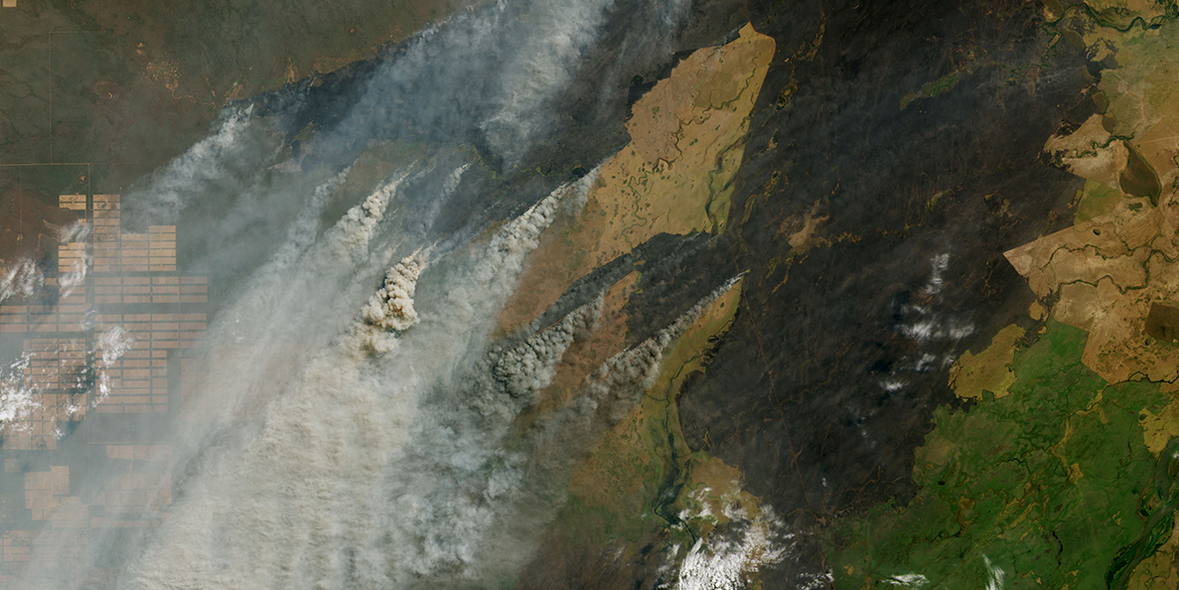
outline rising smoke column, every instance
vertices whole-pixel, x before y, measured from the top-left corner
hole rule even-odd
[[[500,304],[512,288],[541,231],[551,222],[562,199],[577,187],[562,187],[498,230],[486,244],[430,262],[429,272],[420,273],[424,249],[394,265],[381,286],[359,310],[351,331],[308,359],[305,369],[269,408],[264,429],[240,448],[198,457],[172,515],[125,578],[125,588],[211,587],[240,588],[338,588],[403,586],[419,579],[439,579],[457,573],[475,577],[478,563],[450,544],[430,541],[446,531],[468,531],[477,542],[481,510],[452,512],[454,497],[439,503],[428,491],[439,481],[482,486],[480,478],[447,478],[446,473],[476,441],[481,450],[498,435],[486,426],[453,440],[440,440],[445,425],[428,438],[414,425],[467,418],[422,401],[442,388],[470,391],[475,384],[511,389],[517,399],[543,385],[573,334],[593,322],[597,307],[590,306],[520,344],[489,368],[480,354]],[[362,258],[363,243],[377,233],[384,198],[370,199],[347,214],[304,261],[322,259],[325,266]],[[379,356],[356,334],[377,328],[398,344]],[[461,513],[467,517],[446,522],[414,523],[412,518]],[[404,300],[425,286],[436,295],[427,305]],[[388,307],[390,301],[414,305],[419,323],[406,321],[407,305]],[[397,492],[398,486],[414,480],[423,486]],[[514,411],[493,422],[502,430]],[[495,413],[490,405],[487,412],[478,411],[477,421]],[[267,375],[244,375],[248,379],[265,379]],[[433,538],[414,537],[426,530]],[[413,507],[401,504],[418,497]],[[382,313],[394,308],[394,318]]]
[[[361,312],[362,321],[354,327],[355,336],[360,339],[363,346],[375,354],[383,354],[392,351],[396,342],[396,335],[409,329],[420,321],[413,304],[413,298],[417,282],[424,268],[423,259],[429,255],[429,249],[425,251],[420,250],[404,258],[386,271],[383,286],[369,300]]]
[[[565,198],[584,199],[584,184],[559,189],[470,249],[460,239],[431,250],[439,237],[402,231],[412,221],[425,228],[463,178],[464,162],[441,188],[425,179],[423,169],[406,166],[324,232],[317,223],[360,148],[376,140],[401,138],[390,128],[437,128],[453,139],[478,130],[505,161],[519,160],[555,119],[550,103],[576,75],[577,64],[607,27],[612,0],[535,1],[491,4],[420,36],[403,54],[383,65],[353,112],[306,146],[314,157],[282,162],[281,123],[258,117],[248,109],[228,109],[212,135],[154,176],[146,189],[123,200],[139,204],[136,215],[162,224],[188,213],[192,233],[201,237],[200,261],[237,280],[229,304],[211,323],[205,345],[233,348],[234,354],[217,358],[207,390],[225,398],[224,414],[208,425],[185,425],[172,435],[176,497],[164,526],[130,542],[112,530],[98,531],[90,546],[97,562],[114,546],[129,563],[118,576],[120,588],[351,588],[468,585],[513,568],[528,547],[506,534],[515,522],[541,523],[558,500],[549,489],[537,490],[525,475],[540,463],[568,466],[568,457],[537,458],[538,437],[511,451],[500,444],[513,418],[547,384],[567,345],[593,327],[601,304],[595,300],[570,312],[555,324],[492,352],[485,349],[499,304],[514,287],[525,259]],[[261,384],[283,384],[259,423],[234,423],[235,406]],[[33,556],[26,578],[37,588],[69,588],[81,583],[49,568],[49,545]],[[652,22],[651,30],[671,27],[688,3],[679,0],[651,5],[669,19]],[[437,195],[427,210],[398,209],[398,198],[409,190]],[[588,444],[597,419],[582,413],[584,428],[561,434],[571,447]],[[659,362],[649,346],[627,357],[634,366]],[[620,55],[644,55],[645,40],[637,37]],[[278,350],[293,352],[281,371],[274,370]],[[437,146],[425,146],[420,161],[429,163]],[[597,390],[605,399],[614,393],[608,385]]]

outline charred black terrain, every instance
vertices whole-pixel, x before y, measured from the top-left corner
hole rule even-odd
[[[710,266],[749,271],[741,312],[705,375],[682,392],[682,423],[690,443],[740,467],[751,491],[788,515],[794,527],[815,532],[833,517],[892,498],[902,502],[911,496],[913,450],[923,442],[932,410],[940,404],[960,404],[947,385],[947,371],[955,356],[970,348],[983,348],[998,329],[1014,321],[1031,323],[1027,310],[1035,297],[1003,257],[1003,251],[1070,224],[1070,205],[1082,181],[1044,163],[1039,155],[1045,140],[1062,126],[1080,124],[1094,109],[1085,92],[1101,69],[1069,44],[1049,46],[1039,3],[969,4],[871,2],[825,2],[807,5],[754,1],[748,7],[755,28],[776,38],[778,51],[756,107],[744,165],[738,175],[728,234],[710,255]],[[794,588],[799,575],[827,570],[815,537],[806,556],[798,563],[783,563],[766,583],[769,588]],[[804,243],[789,244],[808,215],[821,221]]]

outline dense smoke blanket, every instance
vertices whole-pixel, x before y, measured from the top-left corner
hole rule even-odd
[[[3,0],[0,21],[0,415],[0,589],[737,588],[1179,588],[1176,471],[1179,262],[1179,106],[1174,89],[1179,7],[1170,2],[1109,1],[1021,3],[545,0],[286,3],[182,1],[167,11],[137,0],[59,5]]]

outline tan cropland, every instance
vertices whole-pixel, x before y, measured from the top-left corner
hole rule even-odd
[[[1049,139],[1044,148],[1049,154],[1059,154],[1063,163],[1076,175],[1117,189],[1118,174],[1127,167],[1128,150],[1122,140],[1111,139],[1111,134],[1102,127],[1102,115],[1094,114],[1074,133],[1064,136],[1054,136]]]
[[[1016,325],[1009,325],[999,332],[988,347],[977,355],[967,352],[958,359],[950,370],[950,385],[959,397],[978,400],[984,398],[984,392],[990,392],[996,398],[1001,398],[1007,395],[1016,378],[1010,367],[1014,355],[1016,343],[1024,336],[1024,330]]]
[[[523,326],[553,302],[576,280],[595,268],[626,253],[659,233],[687,234],[694,231],[721,231],[728,214],[731,178],[741,163],[750,114],[774,52],[774,39],[757,33],[748,25],[743,28],[738,39],[726,45],[698,50],[677,66],[668,79],[661,81],[634,105],[627,127],[633,141],[599,168],[598,180],[590,191],[587,202],[575,219],[558,220],[543,238],[518,289],[500,316],[500,326],[507,332]]]
[[[1179,348],[1146,335],[1145,322],[1152,304],[1179,305],[1179,169],[1174,158],[1179,151],[1179,89],[1173,82],[1179,63],[1169,41],[1155,32],[1131,32],[1128,36],[1102,26],[1085,33],[1084,42],[1096,52],[1095,60],[1112,54],[1122,66],[1106,72],[1099,83],[1098,103],[1106,112],[1094,115],[1071,134],[1049,138],[1043,149],[1071,172],[1089,181],[1081,194],[1075,226],[1006,252],[1006,257],[1041,299],[1058,292],[1061,297],[1051,311],[1059,321],[1090,331],[1083,362],[1108,382],[1116,383],[1140,376],[1155,381],[1174,381],[1179,375]],[[1121,7],[1145,16],[1156,15],[1159,7],[1138,1],[1089,4],[1094,10]],[[1179,433],[1179,421],[1168,420],[1170,434]]]
[[[819,225],[828,219],[828,215],[818,215],[822,201],[816,200],[812,207],[803,217],[801,221],[802,227],[796,231],[789,233],[788,242],[793,249],[800,249],[807,245],[811,240],[812,235]],[[789,231],[788,229],[793,224],[797,224],[799,220],[791,218],[784,221],[781,226],[780,231],[784,233]]]
[[[1152,207],[1147,199],[1125,198],[1110,212],[1007,252],[1006,256],[1018,272],[1025,276],[1036,295],[1044,299],[1059,289],[1060,299],[1052,311],[1059,321],[1087,330],[1090,334],[1083,358],[1085,364],[1109,382],[1117,384],[1139,374],[1153,380],[1175,380],[1179,348],[1147,337],[1145,330],[1145,320],[1152,303],[1173,303],[1179,301],[1179,242],[1175,232],[1179,224],[1179,206],[1173,194],[1167,195],[1159,208]]]

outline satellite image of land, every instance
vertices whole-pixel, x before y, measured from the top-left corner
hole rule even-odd
[[[426,0],[287,2],[259,0],[0,0],[0,590],[573,590],[1179,589],[1179,3],[1168,0]]]

